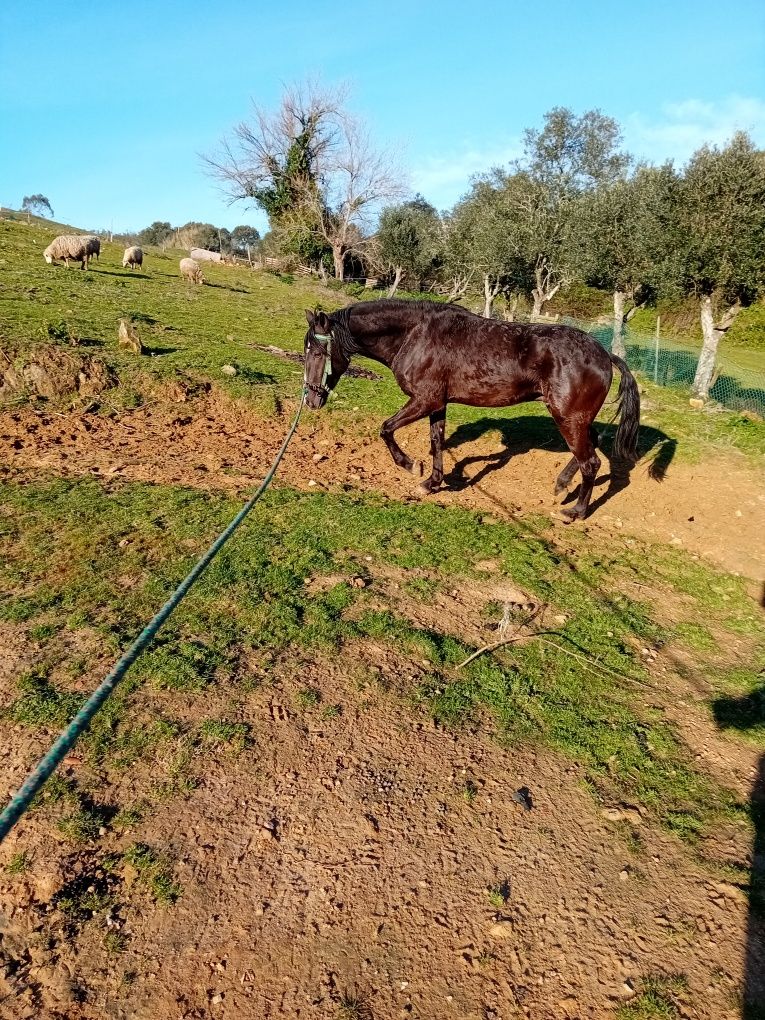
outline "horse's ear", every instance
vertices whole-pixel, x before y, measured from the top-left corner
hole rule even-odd
[[[316,313],[315,324],[319,331],[324,334],[328,334],[331,329],[331,323],[329,318],[322,310]]]
[[[315,316],[313,311],[305,308],[305,314],[307,322],[310,326],[314,326]]]

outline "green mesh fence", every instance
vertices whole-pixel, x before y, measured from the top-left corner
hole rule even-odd
[[[659,385],[670,387],[689,393],[695,375],[699,352],[697,348],[668,339],[634,331],[626,327],[624,336],[628,367]],[[709,397],[724,407],[740,411],[748,410],[765,418],[765,355],[763,355],[763,371],[736,364],[735,355],[718,350],[718,358]],[[613,327],[597,323],[584,323],[567,319],[562,320],[585,330],[595,336],[606,349],[612,350]]]

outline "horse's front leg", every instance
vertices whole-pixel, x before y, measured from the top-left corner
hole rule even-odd
[[[431,403],[421,397],[413,396],[398,412],[384,422],[380,431],[380,435],[388,448],[395,463],[406,470],[418,475],[422,473],[422,466],[420,462],[415,461],[404,452],[394,439],[394,433],[399,429],[415,422],[423,418],[434,410]]]

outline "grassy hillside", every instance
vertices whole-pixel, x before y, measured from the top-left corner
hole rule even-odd
[[[394,499],[384,485],[363,492],[351,472],[332,483],[276,483],[137,663],[3,849],[0,889],[15,903],[15,918],[35,916],[34,931],[15,929],[8,972],[22,976],[6,995],[13,1008],[26,993],[29,960],[47,961],[35,970],[36,994],[55,978],[57,961],[76,955],[78,1002],[95,1003],[95,988],[127,1008],[171,954],[198,966],[199,955],[165,934],[195,894],[215,906],[215,944],[253,943],[257,911],[250,902],[242,924],[228,916],[222,889],[240,886],[242,861],[256,866],[260,916],[279,916],[282,900],[261,893],[265,872],[317,875],[312,862],[283,866],[288,841],[312,842],[287,830],[289,810],[328,818],[340,834],[351,817],[366,820],[369,836],[354,841],[365,855],[379,843],[397,866],[416,811],[432,833],[459,814],[477,834],[496,839],[484,813],[494,801],[519,812],[500,838],[524,846],[531,831],[545,839],[540,869],[511,887],[499,871],[477,897],[494,908],[490,924],[515,909],[524,887],[546,888],[551,854],[571,858],[556,812],[566,798],[577,815],[567,822],[613,860],[615,890],[599,885],[598,918],[630,896],[649,907],[639,932],[656,940],[639,965],[646,978],[693,950],[698,929],[680,913],[677,945],[666,942],[667,885],[678,873],[706,904],[710,886],[729,890],[737,936],[760,922],[765,898],[747,852],[764,821],[749,797],[751,763],[765,746],[761,693],[765,623],[744,579],[715,568],[667,539],[653,542],[622,527],[556,529],[535,504],[523,512]],[[117,384],[96,398],[67,391],[47,400],[19,391],[0,414],[21,447],[39,429],[82,456],[78,472],[35,458],[0,474],[0,744],[5,750],[0,799],[5,798],[242,503],[204,479],[180,485],[172,476],[136,481],[119,472],[119,429],[137,432],[146,458],[149,402],[162,405],[179,431],[200,420],[226,457],[240,418],[215,432],[215,401],[228,411],[243,409],[252,457],[271,458],[269,442],[258,448],[258,424],[279,430],[301,386],[301,365],[254,349],[257,344],[300,350],[305,329],[304,307],[344,305],[347,297],[316,285],[242,268],[206,267],[207,285],[198,288],[178,278],[178,254],[149,251],[141,273],[121,269],[122,248],[111,244],[89,272],[46,265],[40,254],[54,232],[47,224],[0,222],[0,347],[10,368],[54,355],[102,358]],[[656,468],[673,455],[719,465],[721,445],[744,452],[724,462],[747,477],[765,450],[765,424],[734,413],[690,413],[687,398],[644,382],[643,442]],[[385,792],[399,761],[377,755],[367,736],[372,711],[396,720],[396,760],[405,758],[417,726],[448,756],[433,792],[392,811]],[[379,379],[344,379],[322,418],[339,439],[371,435],[403,399],[390,373],[373,364]],[[299,792],[280,816],[273,807],[289,771],[274,764],[274,749],[315,739],[309,770],[293,773]],[[505,774],[516,755],[534,755],[529,781],[534,799],[544,770],[566,781],[532,810]],[[458,744],[463,735],[503,750],[501,783],[483,789],[485,767]],[[110,470],[92,476],[94,416],[117,420]],[[371,802],[360,800],[344,815],[335,800],[356,774],[373,777]],[[520,433],[547,410],[535,404],[490,413]],[[116,347],[120,317],[134,321],[148,352],[138,358]],[[483,859],[445,829],[435,857],[422,859],[423,874],[440,876],[443,845]],[[487,947],[479,967],[511,973],[510,940]],[[686,996],[703,1003],[717,970],[703,963]],[[317,958],[348,936],[344,912],[330,939],[317,927]],[[318,747],[331,746],[335,779],[313,773]],[[398,920],[384,917],[391,961],[402,957]],[[198,837],[197,823],[205,810],[211,813],[221,846]],[[486,417],[482,409],[453,408],[449,428]],[[589,897],[599,865],[594,849],[582,854]],[[181,414],[165,389],[180,380],[190,389]],[[561,942],[579,974],[580,931]],[[464,915],[477,893],[461,884],[455,912]],[[455,937],[450,930],[449,962],[460,990],[468,969],[453,967]],[[288,912],[302,939],[310,927],[299,907]],[[222,790],[236,791],[237,805],[220,818]],[[255,827],[244,813],[248,801],[269,814]],[[370,905],[363,931],[379,934],[383,926]],[[214,399],[194,395],[194,382],[211,387]],[[188,865],[197,850],[206,856],[200,872]],[[427,942],[441,921],[417,928]],[[320,778],[316,802],[300,801]],[[352,754],[340,749],[347,734],[355,735]],[[296,727],[268,737],[268,724]],[[485,867],[499,867],[493,843]],[[193,816],[178,826],[179,809]]]
[[[115,368],[123,384],[115,400],[138,403],[145,399],[150,379],[168,380],[180,376],[206,380],[269,413],[300,391],[301,366],[255,349],[257,345],[301,351],[305,328],[304,308],[318,306],[331,309],[348,304],[348,296],[314,282],[213,264],[204,268],[208,283],[199,288],[180,279],[177,263],[186,253],[148,250],[141,272],[121,268],[122,245],[103,243],[101,257],[88,271],[45,264],[41,253],[59,229],[33,218],[32,223],[0,221],[0,341],[12,361],[43,345],[93,354]],[[665,421],[680,444],[679,456],[698,456],[704,448],[720,442],[757,455],[765,442],[765,426],[736,414],[689,415],[686,396],[642,381],[651,406],[643,421],[661,430]],[[328,412],[376,433],[380,418],[391,414],[403,404],[401,392],[387,369],[367,363],[381,377],[378,381],[346,377],[330,401]],[[148,354],[139,359],[117,347],[118,321],[124,317],[134,321]],[[495,412],[498,418],[513,419],[548,413],[540,404],[527,404]],[[483,416],[482,410],[452,406],[448,419],[455,425],[475,421]],[[223,365],[234,365],[238,374],[230,378],[220,372]]]

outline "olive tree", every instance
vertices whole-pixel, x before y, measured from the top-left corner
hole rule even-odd
[[[482,278],[484,297],[484,317],[491,317],[494,299],[500,294],[523,286],[526,277],[525,224],[514,217],[513,188],[514,181],[505,177],[501,171],[495,171],[488,177],[475,180],[470,193],[457,204],[450,218],[450,250],[459,254],[466,269]]]
[[[169,221],[154,221],[151,225],[140,231],[138,235],[138,240],[140,244],[148,245],[165,246],[169,241],[173,233],[173,229]]]
[[[582,196],[578,214],[580,267],[589,282],[601,288],[609,288],[613,294],[614,321],[612,345],[613,353],[623,358],[626,354],[623,336],[626,299],[634,300],[639,287],[651,286],[658,290],[663,282],[663,267],[671,253],[675,197],[678,181],[670,163],[659,168],[640,165],[631,177],[607,183]]]
[[[376,259],[386,271],[394,273],[388,296],[393,297],[403,277],[406,276],[417,282],[418,289],[422,279],[434,265],[439,255],[441,238],[441,223],[435,208],[418,195],[412,200],[398,205],[385,208],[381,214],[375,240],[375,251]]]
[[[250,249],[255,247],[260,241],[260,234],[256,227],[245,225],[237,225],[231,232],[231,243],[232,251],[238,254],[245,254]]]
[[[546,113],[542,130],[529,129],[524,134],[524,157],[516,163],[516,184],[512,194],[514,218],[519,220],[529,247],[526,256],[533,283],[531,289],[534,314],[539,315],[543,307],[576,272],[576,260],[581,237],[580,200],[582,195],[600,186],[611,185],[624,176],[632,160],[627,154],[620,151],[621,131],[616,121],[597,110],[587,111],[578,117],[568,108],[557,107]]]
[[[703,343],[692,388],[697,398],[706,399],[712,382],[718,347],[722,337],[731,324],[741,304],[750,302],[765,290],[765,156],[755,148],[747,133],[737,133],[724,148],[704,146],[693,155],[686,167],[680,187],[678,215],[678,237],[681,242],[680,282],[684,291],[699,298]],[[715,322],[713,301],[716,297],[726,309],[720,320]]]

